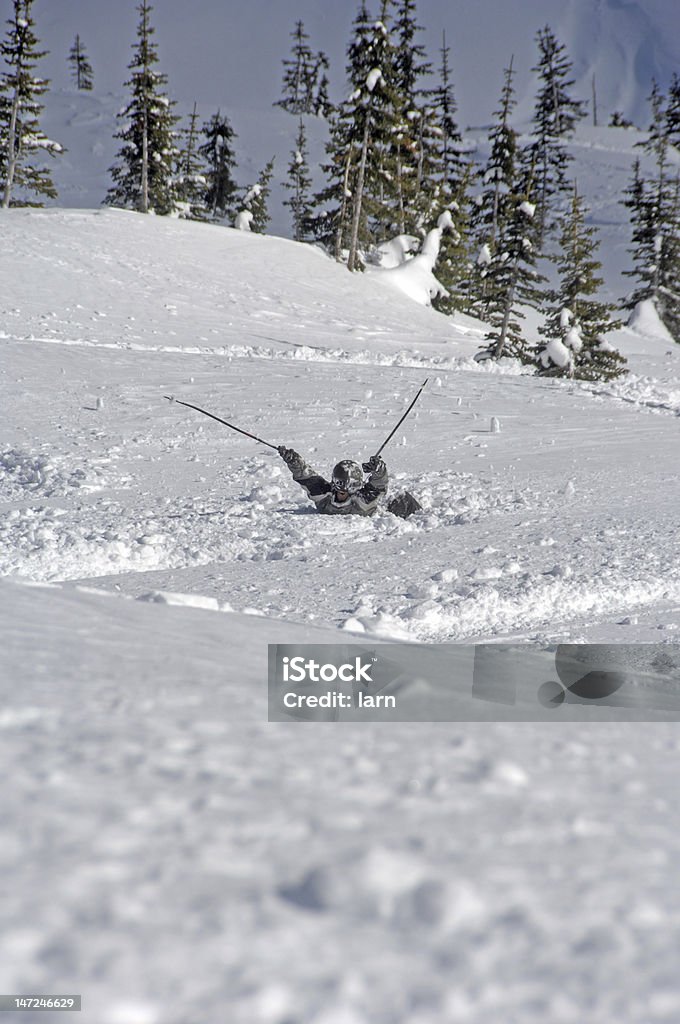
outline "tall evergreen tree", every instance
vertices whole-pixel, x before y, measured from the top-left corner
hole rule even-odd
[[[540,84],[533,118],[534,132],[533,156],[537,171],[536,192],[537,208],[538,242],[542,249],[545,234],[552,226],[554,219],[550,210],[555,195],[568,189],[566,170],[571,158],[565,146],[565,139],[572,133],[577,122],[586,116],[585,103],[572,98],[568,91],[574,83],[570,76],[573,66],[566,54],[566,47],[559,42],[547,24],[536,36],[539,52],[539,62],[532,70],[538,74]]]
[[[462,138],[456,118],[457,106],[454,94],[450,65],[450,49],[447,45],[445,31],[442,35],[441,60],[439,71],[439,85],[430,92],[432,105],[434,109],[439,133],[444,175],[452,192],[457,194],[462,176],[470,177],[469,162],[464,158]]]
[[[32,15],[32,0],[12,0],[13,16],[8,21],[8,34],[0,46],[0,52],[9,68],[0,79],[0,192],[2,206],[42,206],[42,201],[29,201],[27,196],[32,194],[56,199],[57,192],[47,169],[32,162],[32,157],[45,152],[53,156],[64,151],[60,144],[47,138],[40,126],[40,115],[43,109],[40,99],[48,89],[48,80],[35,76],[33,71],[39,59],[45,56],[46,51],[38,51]],[[19,198],[14,197],[18,190]]]
[[[537,254],[533,243],[535,206],[532,200],[533,166],[507,200],[507,219],[489,265],[491,285],[486,317],[491,327],[485,338],[492,344],[480,355],[498,359],[504,356],[513,356],[524,362],[533,362],[532,348],[522,333],[520,321],[525,319],[524,306],[536,307],[541,300],[540,284],[544,279],[535,268]]]
[[[458,192],[459,181],[453,182],[449,179],[445,158],[442,113],[438,108],[438,101],[446,107],[447,128],[451,128],[451,94],[450,82],[435,96],[434,91],[423,87],[422,82],[431,73],[431,65],[426,59],[425,49],[417,40],[422,28],[417,22],[415,0],[396,0],[396,14],[391,32],[393,43],[390,76],[394,108],[393,121],[386,149],[383,220],[387,233],[407,233],[424,236],[446,209],[451,206],[454,194]],[[398,210],[397,221],[389,214]]]
[[[344,114],[354,122],[351,136],[356,145],[357,157],[350,187],[352,196],[348,264],[349,271],[357,269],[360,261],[359,250],[385,238],[388,233],[384,223],[394,222],[392,200],[399,187],[394,189],[388,152],[399,130],[398,99],[394,85],[394,53],[384,15],[387,3],[383,3],[383,18],[371,24],[363,2],[356,36],[349,49],[350,77],[354,90],[350,101],[351,109],[345,108]]]
[[[629,251],[631,255],[634,269],[622,273],[636,280],[637,285],[623,301],[624,308],[633,310],[638,302],[653,297],[655,288],[655,271],[657,259],[657,244],[658,226],[657,205],[647,182],[641,174],[640,160],[636,159],[633,168],[632,181],[624,191],[624,198],[621,203],[628,208],[631,224],[632,245]]]
[[[668,99],[665,114],[665,130],[669,144],[675,148],[680,154],[680,76],[676,71],[672,77],[671,83],[669,88]]]
[[[481,189],[472,208],[471,225],[477,250],[473,264],[471,284],[472,298],[472,309],[484,319],[491,303],[494,277],[491,271],[491,264],[498,245],[504,234],[506,226],[517,205],[514,199],[517,186],[519,159],[518,136],[510,121],[511,115],[516,103],[513,81],[514,73],[514,58],[511,58],[509,65],[504,71],[504,80],[498,109],[494,113],[495,121],[488,136],[492,147],[481,177]]]
[[[385,163],[385,152],[392,139],[395,106],[391,80],[393,55],[387,29],[383,21],[372,21],[363,0],[353,26],[353,34],[348,50],[347,74],[350,97],[338,107],[331,121],[329,142],[327,146],[328,162],[322,167],[327,176],[327,185],[315,198],[318,212],[315,218],[315,235],[332,249],[338,260],[347,252],[349,270],[357,269],[361,261],[361,252],[383,238],[381,223],[381,207],[385,199],[388,175]]]
[[[238,187],[233,176],[236,161],[234,153],[234,141],[237,137],[227,117],[218,110],[203,127],[204,142],[199,146],[198,151],[205,164],[206,187],[204,199],[208,213],[213,220],[227,219],[230,223],[236,211]]]
[[[550,311],[538,332],[548,340],[545,348],[539,353],[538,364],[543,373],[553,376],[567,376],[590,380],[614,378],[623,374],[626,360],[606,341],[606,335],[620,324],[610,318],[615,306],[593,298],[603,282],[598,273],[602,265],[596,257],[598,245],[595,229],[586,225],[584,201],[574,186],[570,207],[560,219],[559,254],[556,259],[559,277],[559,289],[549,292]]]
[[[443,32],[438,85],[426,93],[434,115],[432,142],[436,155],[432,163],[434,175],[439,184],[433,197],[440,205],[440,213],[449,228],[442,233],[436,276],[449,294],[433,298],[433,306],[441,312],[450,313],[456,311],[473,312],[471,286],[472,262],[470,248],[471,220],[471,203],[470,192],[475,176],[471,163],[465,159],[461,135],[455,117],[457,110],[453,89],[450,65],[450,50]]]
[[[171,112],[175,103],[169,100],[163,90],[167,83],[167,76],[154,70],[158,60],[157,48],[152,39],[154,30],[150,22],[152,7],[147,0],[141,0],[138,9],[140,16],[132,61],[128,66],[132,73],[126,84],[132,91],[131,99],[119,116],[124,123],[115,137],[121,139],[123,144],[118,154],[119,162],[109,170],[114,183],[107,195],[105,202],[148,213],[152,212],[163,215],[173,212],[176,198],[173,171],[178,155],[174,127],[179,118]]]
[[[330,107],[328,96],[328,80],[325,72],[328,67],[328,60],[324,52],[312,53],[308,43],[308,37],[302,21],[298,21],[292,34],[293,41],[292,58],[284,61],[283,97],[274,104],[295,115],[321,114],[327,117]]]
[[[283,183],[284,188],[291,192],[291,197],[284,201],[284,205],[290,208],[293,218],[293,236],[296,241],[304,241],[308,239],[309,235],[311,211],[311,187],[312,181],[309,173],[307,144],[304,120],[300,117],[298,132],[288,169],[288,180]]]
[[[631,211],[633,245],[631,251],[634,269],[623,273],[635,279],[636,287],[624,301],[624,307],[633,311],[639,302],[650,300],[665,325],[675,339],[680,341],[680,266],[678,236],[680,232],[680,217],[677,180],[669,171],[669,141],[664,97],[654,82],[650,100],[652,111],[652,121],[647,139],[640,145],[654,158],[656,166],[654,178],[644,179],[636,162],[633,181],[623,202]]]
[[[188,219],[205,220],[209,216],[206,201],[206,189],[207,183],[204,165],[198,146],[199,135],[197,105],[194,103],[188,126],[179,133],[183,141],[178,157],[175,177],[176,201],[180,215]]]
[[[93,70],[85,51],[79,35],[77,34],[68,59],[72,69],[72,75],[75,81],[78,90],[89,91],[93,89]]]
[[[666,189],[665,208],[666,229],[661,238],[660,264],[661,268],[658,292],[657,307],[664,324],[675,341],[680,343],[680,173],[676,173],[675,178],[670,180]]]
[[[439,311],[448,314],[458,311],[474,314],[474,305],[472,293],[473,263],[470,252],[469,225],[469,186],[473,168],[469,165],[459,182],[458,189],[440,216],[439,225],[443,228],[436,270],[437,279],[445,290],[447,294],[434,297],[431,304]]]

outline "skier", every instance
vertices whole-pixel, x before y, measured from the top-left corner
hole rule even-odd
[[[374,514],[388,488],[388,473],[385,463],[379,455],[374,455],[362,466],[351,460],[343,460],[337,463],[333,469],[330,482],[315,472],[294,449],[279,445],[277,450],[288,467],[295,481],[299,483],[314,502],[318,511],[325,514],[333,514],[370,516]],[[408,491],[389,501],[386,509],[404,520],[422,507]],[[364,481],[364,473],[369,475]]]

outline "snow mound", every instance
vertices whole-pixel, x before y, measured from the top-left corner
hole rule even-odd
[[[636,305],[628,321],[628,326],[633,330],[642,335],[660,338],[674,345],[674,340],[660,318],[652,300],[643,300]]]
[[[390,268],[380,268],[375,271],[378,280],[395,288],[419,304],[430,307],[433,297],[449,295],[447,291],[435,277],[433,271],[439,252],[442,229],[436,228],[429,232],[424,241],[420,252],[410,259]]]

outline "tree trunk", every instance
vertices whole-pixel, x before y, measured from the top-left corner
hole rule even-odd
[[[149,207],[148,166],[148,119],[146,106],[145,104],[143,119],[142,150],[141,189],[141,212],[148,213]]]
[[[19,103],[19,89],[17,84],[13,98],[8,133],[8,146],[7,167],[4,194],[2,204],[2,208],[8,208],[10,204],[12,188],[15,174],[18,155],[18,149],[16,136],[17,132],[17,123]]]
[[[349,179],[352,155],[352,143],[350,142],[347,153],[343,183],[343,193],[335,241],[335,257],[336,261],[341,262],[342,258],[342,246],[345,224],[349,186]]]
[[[507,295],[503,319],[500,331],[500,335],[494,351],[494,358],[499,359],[503,353],[506,341],[509,322],[514,296],[516,281],[516,266],[515,269],[515,274]]]
[[[356,263],[359,230],[367,154],[369,141],[370,109],[370,103],[366,112],[361,154],[354,197],[354,203],[348,267],[349,271],[354,271]]]

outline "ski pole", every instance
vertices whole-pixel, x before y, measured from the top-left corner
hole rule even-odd
[[[398,422],[389,435],[375,454],[379,455],[393,436],[399,427],[406,418],[417,401],[428,382],[429,378],[426,378],[416,395]]]
[[[252,439],[273,449],[278,451],[278,446],[272,444],[254,435],[195,405],[175,399],[174,396],[163,396],[169,401],[195,410]]]

